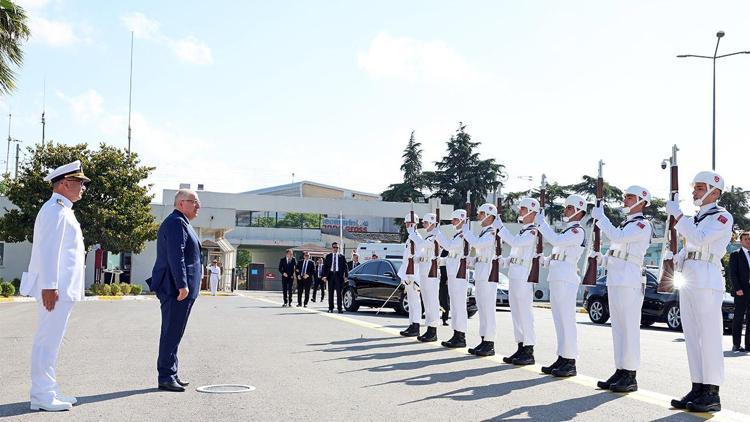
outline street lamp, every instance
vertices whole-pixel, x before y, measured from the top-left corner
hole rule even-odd
[[[740,54],[750,54],[750,51],[741,51],[717,56],[720,39],[725,36],[724,31],[718,31],[716,35],[717,41],[715,51],[713,56],[709,56],[686,54],[676,56],[679,58],[686,58],[690,57],[695,58],[699,58],[712,59],[713,63],[713,110],[712,133],[712,170],[715,170],[716,154],[716,140],[715,136],[716,128],[716,60],[722,58]]]

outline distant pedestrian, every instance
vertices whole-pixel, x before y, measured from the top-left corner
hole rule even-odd
[[[283,298],[284,302],[283,307],[290,306],[292,305],[292,296],[294,279],[296,268],[296,261],[292,254],[292,249],[287,249],[285,257],[280,258],[278,271],[281,273],[282,281]]]
[[[306,250],[303,254],[303,259],[297,265],[297,275],[298,279],[297,288],[297,306],[302,306],[307,307],[309,299],[310,288],[315,275],[315,267],[314,262],[310,259],[309,254]],[[302,302],[302,294],[304,290],[304,302]]]
[[[325,283],[323,278],[325,273],[323,259],[320,257],[316,259],[315,272],[315,276],[313,282],[312,302],[316,302],[316,293],[319,287],[321,293],[321,301],[325,300]]]
[[[730,255],[729,264],[729,273],[732,284],[732,289],[731,293],[734,297],[735,311],[733,321],[732,333],[733,337],[733,347],[732,351],[741,352],[746,352],[750,346],[750,330],[746,330],[745,339],[745,348],[741,347],[743,324],[746,314],[750,322],[750,306],[748,306],[748,299],[750,296],[750,232],[743,232],[740,236],[740,242],[742,247]]]
[[[214,296],[216,296],[221,273],[221,269],[218,264],[218,260],[213,260],[211,265],[208,267],[209,277],[209,281],[211,293]]]
[[[344,281],[348,276],[348,272],[345,257],[339,253],[338,242],[332,242],[333,253],[326,255],[324,262],[324,280],[328,283],[329,297],[328,303],[329,305],[329,313],[333,313],[334,305],[333,299],[334,291],[336,294],[336,300],[338,312],[343,314],[342,301],[342,292]]]

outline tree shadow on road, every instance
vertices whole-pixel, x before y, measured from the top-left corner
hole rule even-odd
[[[144,389],[128,390],[95,395],[77,397],[78,402],[73,408],[85,405],[105,401],[119,399],[136,395],[158,392],[158,388],[146,388]],[[0,405],[0,417],[8,417],[40,412],[30,410],[30,404],[27,400],[26,402],[20,402]]]
[[[553,403],[530,406],[523,406],[508,411],[489,420],[496,421],[510,420],[517,421],[521,420],[532,421],[546,420],[565,421],[571,420],[579,416],[579,414],[592,410],[608,402],[624,397],[624,395],[614,394],[610,392],[602,392],[597,394],[571,399],[559,401]],[[519,418],[519,416],[526,414],[528,418]]]
[[[493,365],[488,367],[475,368],[464,370],[422,375],[396,380],[365,386],[370,387],[382,386],[392,384],[403,384],[411,386],[419,386],[458,382],[465,380],[472,377],[478,377],[516,368],[508,365]],[[462,358],[447,359],[444,361],[460,361],[473,358],[470,357]],[[432,361],[431,365],[446,363],[438,361]],[[379,369],[379,367],[367,369],[370,370]]]
[[[403,403],[399,405],[406,405],[419,402],[438,399],[448,399],[458,401],[472,401],[497,398],[508,394],[515,390],[519,390],[533,387],[551,382],[561,381],[553,377],[544,376],[537,378],[505,382],[496,384],[484,385],[463,388],[437,395],[426,397],[422,399]],[[555,417],[553,418],[548,418],[545,420],[559,420]]]

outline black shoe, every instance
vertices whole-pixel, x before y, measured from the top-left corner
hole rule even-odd
[[[469,348],[468,351],[469,354],[476,354],[476,351],[479,350],[484,347],[486,342],[484,341],[484,337],[481,337],[481,341],[479,345],[478,345],[473,348]]]
[[[683,410],[687,408],[688,402],[695,400],[699,396],[700,396],[703,388],[703,384],[699,383],[692,383],[692,387],[691,391],[686,394],[683,398],[679,400],[675,399],[671,400],[671,404],[673,408]]]
[[[748,348],[746,347],[744,348],[740,347],[738,351],[742,353],[744,353],[748,352]]]
[[[449,322],[448,324],[447,320],[443,320],[443,321],[442,325],[445,326],[449,326]]]
[[[329,313],[333,313],[333,309],[329,309],[328,312]]]
[[[618,369],[605,381],[598,381],[597,383],[597,387],[601,389],[608,390],[609,390],[610,386],[615,383],[621,378],[623,374],[623,370],[619,369]]]
[[[636,371],[624,370],[621,378],[617,382],[610,385],[610,390],[614,392],[618,392],[622,393],[627,392],[633,392],[638,390],[638,387],[636,379]]]
[[[179,377],[177,376],[175,376],[175,379],[176,383],[183,387],[187,387],[189,384],[189,382],[185,382],[181,381]]]
[[[565,359],[560,356],[558,356],[557,360],[549,366],[542,366],[541,371],[545,374],[552,374],[552,371],[558,368],[563,365]],[[512,358],[511,361],[512,363]]]
[[[507,357],[503,357],[503,362],[507,363],[508,364],[512,364],[513,359],[517,357],[522,350],[523,348],[523,343],[517,343],[517,350],[511,355]]]
[[[687,409],[692,412],[713,412],[721,410],[721,406],[719,394],[719,386],[704,384],[700,396],[692,400],[687,403]]]
[[[515,365],[521,366],[532,365],[536,363],[534,358],[533,351],[534,345],[529,346],[525,345],[517,357],[512,360],[512,364]]]
[[[406,329],[400,332],[400,336],[401,335],[405,337],[417,337],[419,334],[419,324],[417,323],[411,323]]]
[[[575,359],[564,359],[564,363],[560,366],[552,370],[552,375],[556,377],[569,377],[576,376],[577,374],[576,362]]]
[[[454,334],[452,338],[447,341],[441,342],[442,346],[449,348],[461,348],[466,347],[465,336],[464,332],[455,331],[454,329]]]
[[[732,352],[738,352],[742,351],[742,348],[740,346],[736,345],[732,347]]]
[[[317,301],[315,300],[317,299],[313,298],[310,300],[314,303]]]
[[[345,312],[343,310],[339,309],[338,312],[339,314],[343,314]]]
[[[306,304],[302,306],[305,308],[307,308],[308,305]]]
[[[300,303],[299,303],[295,306],[300,307],[303,305]]]
[[[184,392],[185,390],[186,389],[175,381],[169,381],[171,382],[159,383],[158,385],[158,389],[161,390],[176,392]]]
[[[482,348],[478,350],[475,350],[475,355],[480,357],[495,356],[494,342],[490,341],[486,341],[485,343],[485,347]]]
[[[419,341],[424,342],[433,342],[437,341],[437,329],[434,327],[427,327],[427,329],[425,333],[417,338]]]

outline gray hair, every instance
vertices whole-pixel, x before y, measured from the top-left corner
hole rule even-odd
[[[180,200],[187,199],[189,199],[193,195],[196,199],[198,194],[194,191],[189,189],[179,189],[175,195],[174,202],[174,206],[176,207]]]

